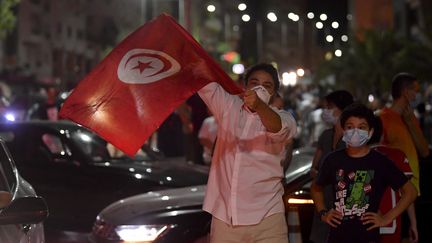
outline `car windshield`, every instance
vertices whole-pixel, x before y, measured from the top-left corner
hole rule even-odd
[[[291,182],[299,177],[309,173],[309,170],[311,166],[314,152],[315,151],[311,148],[303,148],[301,149],[295,149],[293,152],[293,156],[290,164],[285,174],[285,179],[286,183],[290,183]]]
[[[97,162],[105,161],[109,161],[115,159],[132,160],[122,152],[96,134],[89,131],[82,129],[70,132],[70,137],[76,145],[80,147],[82,151],[94,161]],[[137,154],[134,159],[148,161],[153,160],[148,153],[141,150]]]

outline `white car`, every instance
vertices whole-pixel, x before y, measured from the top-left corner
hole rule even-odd
[[[45,242],[43,225],[42,221],[46,219],[48,215],[48,210],[44,199],[37,196],[32,186],[20,176],[7,148],[4,142],[0,139],[0,243],[41,243]]]

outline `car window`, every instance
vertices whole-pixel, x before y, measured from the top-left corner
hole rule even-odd
[[[103,139],[96,134],[90,131],[82,129],[83,130],[78,130],[71,133],[71,138],[77,146],[79,146],[83,152],[87,155],[92,158],[92,160],[97,162],[114,159],[130,159],[125,154]],[[137,153],[134,159],[148,161],[156,160],[149,153],[141,149]]]
[[[308,172],[312,162],[313,155],[313,151],[309,149],[306,149],[302,150],[296,150],[293,152],[293,156],[290,164],[288,168],[285,173],[285,177],[286,183],[288,183],[294,180],[300,176],[303,175]]]
[[[1,174],[0,179],[0,190],[5,191],[11,191],[15,188],[16,184],[16,180],[14,168],[7,153],[6,152],[1,143],[0,145],[0,170]]]
[[[93,161],[99,161],[108,160],[110,157],[108,151],[106,147],[106,142],[95,134],[85,130],[78,130],[72,132],[70,137],[76,145],[80,147],[83,152],[88,156],[91,157]]]
[[[68,150],[66,146],[64,146],[60,138],[52,134],[43,134],[42,136],[42,140],[52,154],[61,155],[63,155],[68,154]]]

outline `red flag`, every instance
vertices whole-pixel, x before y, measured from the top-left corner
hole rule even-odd
[[[130,156],[134,156],[137,151],[166,118],[178,106],[194,93],[210,82],[218,82],[229,92],[233,94],[240,93],[241,90],[218,65],[184,29],[170,16],[163,14],[139,28],[124,40],[81,81],[66,100],[60,111],[60,116],[69,119],[94,131],[106,140]]]

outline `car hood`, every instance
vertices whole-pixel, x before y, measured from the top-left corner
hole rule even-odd
[[[186,162],[184,159],[178,158],[171,158],[158,161],[128,160],[126,159],[114,160],[107,162],[102,162],[94,163],[96,167],[115,168],[118,172],[127,173],[136,178],[140,178],[152,181],[162,186],[177,187],[181,187],[206,184],[208,179],[209,167]]]
[[[172,209],[186,207],[197,206],[201,207],[204,197],[206,185],[201,185],[197,186],[151,192],[130,197],[118,201],[105,208],[97,217],[102,220],[111,224],[118,225],[130,222],[130,219],[143,215],[159,211],[159,212],[168,209]]]

